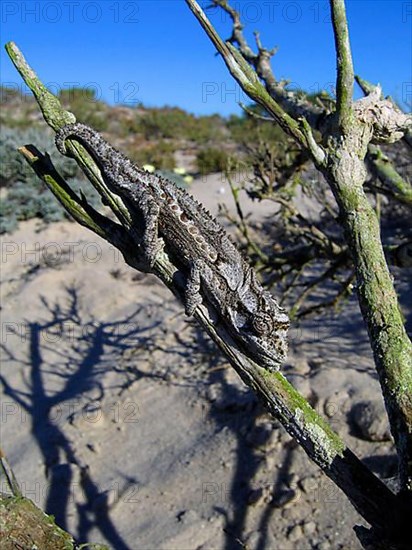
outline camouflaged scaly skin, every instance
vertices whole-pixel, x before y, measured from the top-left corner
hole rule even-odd
[[[192,315],[198,304],[207,301],[216,310],[219,322],[223,322],[244,354],[269,370],[278,370],[286,357],[289,322],[287,314],[270,293],[262,288],[253,270],[245,261],[223,228],[202,205],[195,200],[191,195],[168,180],[140,169],[103,139],[96,131],[82,124],[69,124],[56,133],[56,146],[63,155],[70,156],[65,144],[67,139],[79,142],[87,151],[96,163],[106,184],[111,191],[120,196],[136,218],[136,223],[140,228],[140,245],[143,259],[142,270],[151,271],[159,250],[163,247],[186,277],[185,307],[187,315]]]

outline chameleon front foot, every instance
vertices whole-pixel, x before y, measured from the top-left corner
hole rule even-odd
[[[201,281],[200,275],[201,271],[202,262],[198,261],[193,261],[190,272],[186,283],[185,296],[185,311],[186,315],[191,316],[193,315],[195,310],[202,302],[202,297],[200,293]]]

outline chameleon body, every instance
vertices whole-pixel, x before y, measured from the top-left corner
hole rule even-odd
[[[247,264],[221,225],[191,195],[168,180],[140,169],[103,139],[99,133],[85,125],[77,123],[65,126],[56,133],[56,147],[63,155],[70,156],[65,143],[68,138],[81,144],[95,161],[108,188],[120,197],[136,216],[136,223],[140,228],[140,240],[141,254],[144,259],[143,271],[151,271],[158,253],[163,247],[186,277],[185,304],[186,313],[191,316],[201,302],[210,303],[217,313],[219,323],[223,322],[245,355],[269,370],[277,370],[285,359],[287,350],[286,336],[289,325],[288,316],[272,295],[262,288],[253,269]]]

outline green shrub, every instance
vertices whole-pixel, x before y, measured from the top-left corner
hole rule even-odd
[[[108,129],[108,105],[96,98],[95,91],[87,88],[70,88],[59,91],[59,98],[63,106],[74,114],[77,120],[94,128],[99,131],[104,131]]]
[[[209,147],[201,150],[197,153],[196,160],[198,171],[203,175],[208,174],[214,172],[221,172],[227,169],[229,157],[228,153],[221,149],[213,148]]]
[[[281,144],[285,142],[285,134],[279,126],[271,121],[267,121],[256,118],[246,113],[241,116],[231,115],[228,120],[227,125],[231,138],[237,143],[244,145],[254,144],[259,141],[269,142],[273,144],[277,143]],[[253,105],[248,108],[260,116],[268,116],[260,106]]]
[[[118,132],[119,137],[142,136],[143,140],[143,127],[141,121],[141,115],[136,113],[135,113],[133,117],[129,117],[121,118],[117,120]]]
[[[22,130],[3,128],[0,134],[0,155],[2,159],[0,170],[0,181],[7,190],[0,204],[0,233],[10,232],[16,229],[19,221],[26,220],[37,217],[48,223],[60,220],[67,216],[65,211],[45,185],[30,168],[17,149],[24,144],[33,144],[41,151],[46,151],[50,153],[55,167],[65,179],[70,179],[70,184],[74,190],[87,186],[77,176],[81,173],[75,162],[57,153],[52,134],[46,127],[42,130],[36,129]],[[92,205],[100,205],[100,200],[97,193],[88,185],[87,190],[87,198]]]
[[[63,177],[68,178],[74,177],[80,172],[75,162],[57,153],[54,142],[54,136],[51,130],[44,124],[43,128],[14,129],[3,127],[1,128],[0,137],[0,157],[2,161],[0,164],[0,185],[7,187],[13,185],[17,181],[27,181],[33,179],[38,179],[37,177],[17,149],[26,144],[34,144],[40,151],[50,153],[53,158],[54,164]]]
[[[14,128],[18,128],[22,129],[31,127],[35,124],[38,124],[39,117],[38,112],[38,108],[36,102],[32,96],[21,92],[13,88],[4,86],[0,86],[0,102],[1,106],[0,111],[0,122],[2,127]]]
[[[147,164],[151,164],[157,169],[171,170],[175,167],[174,148],[172,143],[164,141],[160,141],[154,144],[139,145],[128,148],[128,154],[133,161],[140,166]]]
[[[130,129],[132,133],[142,134],[146,140],[172,139],[177,140],[183,139],[203,143],[223,137],[224,120],[219,115],[205,116],[198,117],[179,108],[175,107],[163,107],[165,108],[145,109],[141,109],[136,118],[125,122],[125,126]]]

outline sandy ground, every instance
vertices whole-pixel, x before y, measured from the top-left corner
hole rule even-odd
[[[57,223],[38,232],[37,221],[23,223],[17,232],[2,239],[2,364],[1,441],[26,496],[55,517],[58,524],[70,531],[80,542],[104,542],[116,550],[269,549],[360,548],[351,528],[361,521],[342,493],[315,467],[278,424],[263,411],[252,392],[244,386],[213,345],[183,313],[181,306],[153,276],[134,273],[108,244],[71,222]],[[395,475],[396,461],[364,328],[354,299],[338,314],[307,322],[291,330],[290,356],[284,372],[355,451],[379,476],[388,477]],[[232,201],[227,187],[218,174],[193,184],[193,193],[214,212],[218,201]],[[349,417],[365,401],[372,405],[375,424],[371,438],[361,438]],[[271,205],[254,205],[252,215],[261,219],[271,214]],[[406,282],[400,287],[405,300],[408,290]]]

